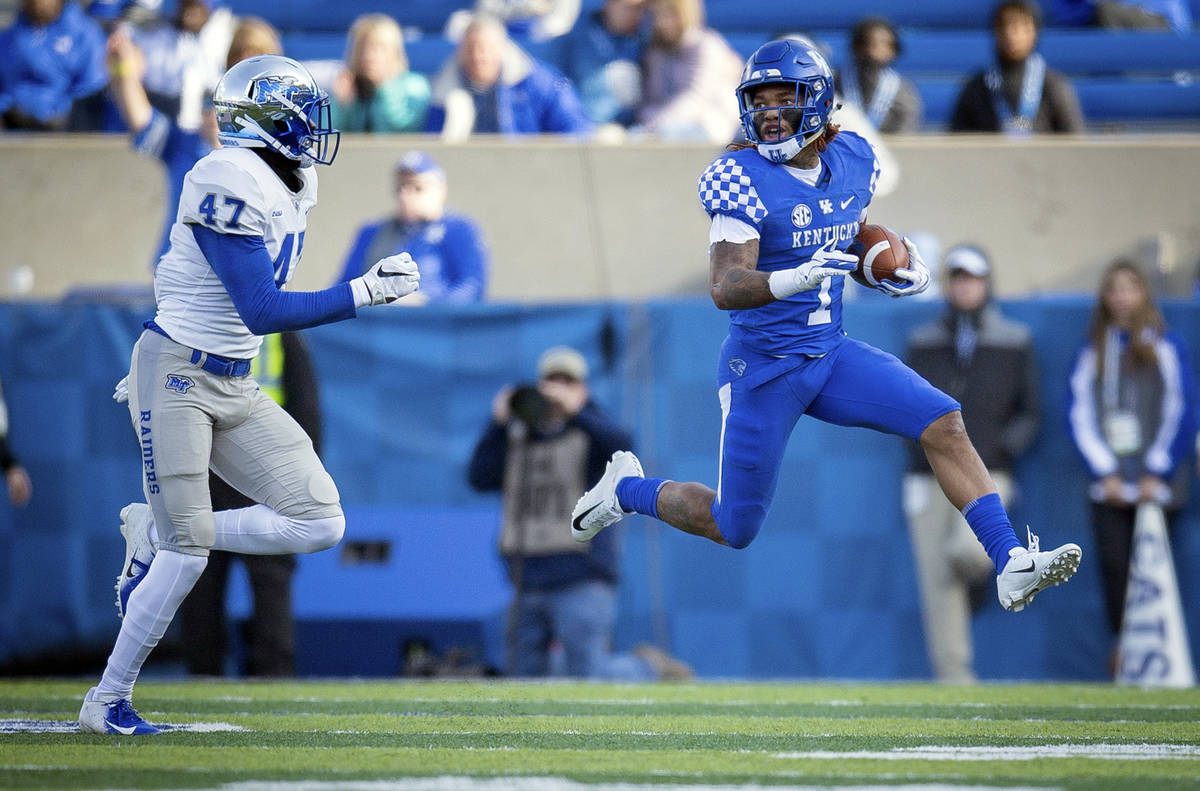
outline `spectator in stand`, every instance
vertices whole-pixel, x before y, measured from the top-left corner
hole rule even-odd
[[[27,505],[32,495],[32,486],[30,476],[10,448],[8,440],[9,417],[1,386],[0,388],[0,468],[3,472],[9,500],[12,505],[20,507]]]
[[[1122,623],[1136,507],[1142,501],[1162,504],[1169,529],[1173,526],[1182,506],[1187,502],[1188,467],[1183,463],[1194,435],[1195,398],[1191,357],[1181,336],[1168,329],[1152,297],[1149,280],[1135,262],[1120,258],[1106,270],[1086,343],[1078,354],[1070,376],[1069,423],[1072,437],[1093,479],[1088,491],[1097,546],[1100,555],[1105,604],[1114,642],[1119,635]]]
[[[99,25],[85,14],[76,3],[62,0],[22,0],[20,12],[11,26],[0,32],[0,128],[51,131],[100,129],[103,121],[103,89],[107,81],[104,63],[104,34]]]
[[[430,84],[425,76],[409,70],[401,28],[393,18],[383,13],[369,13],[357,18],[349,31],[346,58],[347,69],[338,74],[333,90],[333,125],[344,132],[418,132],[424,128],[430,101]]]
[[[572,33],[567,49],[567,74],[579,89],[584,108],[591,120],[598,125],[611,124],[627,127],[634,123],[641,96],[642,73],[640,64],[648,36],[644,23],[647,0],[605,0],[604,5],[582,19]]]
[[[729,143],[740,126],[737,104],[729,101],[739,84],[743,63],[720,34],[704,25],[704,10],[700,0],[651,0],[651,13],[653,22],[651,43],[645,55],[643,101],[638,117],[639,130],[662,138],[704,140],[715,143]]]
[[[1065,75],[1047,67],[1043,57],[1035,51],[1041,19],[1038,7],[1028,0],[1003,0],[993,12],[992,27],[995,43],[997,64],[988,70],[974,75],[963,87],[952,115],[950,132],[1001,132],[1016,136],[1047,132],[1079,133],[1084,131],[1084,120],[1075,91]]]
[[[851,46],[853,61],[840,75],[841,94],[846,102],[862,109],[876,129],[883,133],[912,133],[918,130],[922,121],[923,106],[920,96],[912,82],[902,76],[890,65],[901,52],[901,44],[897,30],[885,17],[866,17],[856,24],[851,35]]]
[[[180,0],[174,17],[143,30],[134,28],[131,38],[142,52],[145,62],[145,72],[142,82],[153,106],[168,117],[175,118],[183,129],[194,130],[200,128],[205,101],[223,72],[236,23],[231,11],[219,0]]]
[[[962,244],[948,251],[943,262],[947,308],[943,318],[914,330],[909,336],[906,360],[912,369],[960,403],[964,424],[1004,503],[1011,507],[1015,492],[1012,463],[1032,444],[1040,419],[1037,374],[1030,328],[1005,318],[991,302],[991,264],[982,249]],[[911,447],[909,472],[904,481],[904,504],[916,563],[926,646],[936,680],[948,683],[975,682],[970,615],[985,599],[994,575],[993,565],[959,510],[937,492],[937,483],[922,448]]]
[[[592,132],[592,126],[570,81],[551,67],[535,59],[510,40],[503,24],[492,16],[476,15],[467,27],[455,55],[445,63],[433,82],[433,97],[426,127],[427,131],[438,133],[447,141],[460,141],[474,134],[522,135],[552,133],[586,136]]]
[[[477,0],[473,10],[460,10],[452,14],[446,23],[446,36],[455,41],[459,40],[474,14],[482,14],[496,18],[504,24],[508,33],[515,38],[537,42],[547,41],[570,32],[575,25],[581,10],[581,0]]]
[[[174,223],[184,177],[196,162],[218,145],[216,118],[211,106],[203,113],[200,130],[192,131],[182,129],[177,121],[154,107],[142,83],[145,63],[141,52],[125,30],[118,28],[110,35],[107,46],[107,63],[110,76],[110,94],[131,136],[134,148],[141,154],[159,159],[166,169],[165,220],[160,245],[154,257],[154,266],[169,245],[169,234]],[[282,53],[279,35],[267,22],[254,17],[244,17],[234,32],[227,56],[229,66],[254,55]]]
[[[363,274],[376,259],[367,260],[381,250],[386,250],[385,257],[407,251],[417,264],[423,277],[420,291],[396,301],[398,305],[422,305],[428,303],[465,303],[481,301],[487,288],[488,254],[482,235],[475,222],[464,215],[446,211],[447,187],[444,170],[430,157],[421,151],[411,151],[400,158],[395,167],[395,206],[391,217],[366,224],[359,229],[344,264],[339,281],[349,281]]]
[[[617,449],[629,447],[630,435],[616,424],[589,398],[587,362],[577,350],[562,345],[546,350],[539,359],[536,385],[502,387],[493,400],[490,422],[476,446],[468,470],[469,483],[477,490],[502,492],[503,514],[499,545],[515,589],[508,643],[508,673],[520,677],[552,675],[552,645],[561,644],[566,676],[623,681],[690,678],[691,669],[653,646],[640,646],[631,654],[614,654],[612,644],[620,554],[618,533],[610,530],[587,545],[574,541],[567,529],[575,499],[604,473],[607,458]]]
[[[1178,33],[1190,33],[1192,26],[1192,12],[1187,0],[1051,0],[1049,15],[1053,24],[1063,26],[1079,26],[1096,25],[1103,28],[1120,29],[1171,30]]]

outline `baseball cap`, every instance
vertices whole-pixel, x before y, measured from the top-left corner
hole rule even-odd
[[[565,346],[555,346],[543,352],[539,359],[537,369],[539,378],[545,378],[555,374],[564,375],[581,382],[586,381],[588,374],[588,365],[582,354],[573,348]]]
[[[411,173],[417,175],[422,175],[427,173],[434,174],[444,179],[444,172],[440,165],[431,157],[423,151],[415,150],[406,153],[395,163],[395,173]]]
[[[943,265],[948,275],[957,272],[963,272],[976,277],[986,277],[990,275],[990,264],[985,254],[978,248],[964,245],[960,245],[953,248],[945,254]]]

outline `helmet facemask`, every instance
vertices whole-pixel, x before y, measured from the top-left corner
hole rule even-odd
[[[249,61],[244,61],[231,69],[214,93],[214,105],[217,109],[220,139],[224,145],[243,147],[268,147],[303,166],[332,163],[339,147],[340,133],[332,127],[330,102],[325,92],[319,89],[303,66],[280,56],[263,56],[253,61],[275,59],[264,64],[280,68],[255,69],[256,73],[243,76],[236,71]]]

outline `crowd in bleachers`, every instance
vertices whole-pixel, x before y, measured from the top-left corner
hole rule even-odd
[[[728,141],[739,128],[733,96],[742,60],[763,42],[779,35],[805,35],[819,44],[840,76],[843,103],[855,103],[883,133],[930,131],[1077,131],[1116,128],[1200,129],[1200,36],[1192,28],[1195,0],[1048,0],[1005,4],[1029,9],[1024,55],[1005,54],[1016,16],[999,14],[997,0],[888,4],[869,0],[801,7],[783,0],[534,0],[395,0],[386,4],[347,0],[334,4],[306,0],[0,0],[0,66],[0,129],[121,130],[104,63],[105,36],[126,34],[143,53],[145,87],[155,107],[188,128],[199,127],[201,104],[222,71],[237,17],[258,16],[279,30],[285,54],[305,62],[334,97],[338,126],[346,131],[439,133],[452,140],[479,133],[521,134],[558,133],[609,140],[642,137]],[[1048,110],[1025,106],[1036,99],[1054,105]],[[1033,84],[1044,75],[1045,91]]]

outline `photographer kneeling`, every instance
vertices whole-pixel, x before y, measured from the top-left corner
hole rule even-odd
[[[538,362],[538,383],[502,388],[493,401],[491,422],[475,449],[468,471],[470,484],[479,491],[502,491],[503,515],[499,544],[515,589],[508,639],[508,674],[516,676],[545,676],[555,674],[587,678],[629,680],[690,677],[691,669],[651,645],[641,645],[631,654],[612,654],[612,643],[619,561],[619,531],[604,531],[588,544],[574,541],[569,528],[572,510],[580,495],[601,478],[611,453],[632,447],[630,435],[610,420],[589,398],[586,361],[578,351],[561,345],[544,351]],[[561,647],[561,664],[552,661],[555,646]]]

